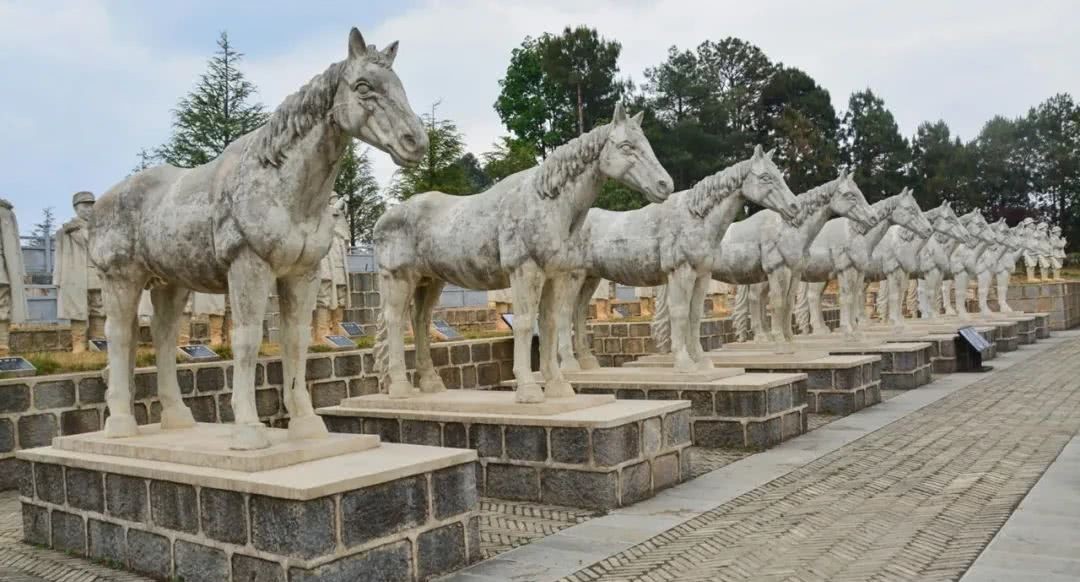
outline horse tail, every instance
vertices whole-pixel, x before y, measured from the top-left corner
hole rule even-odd
[[[737,341],[749,341],[751,338],[751,319],[749,305],[750,286],[746,285],[736,285],[735,299],[731,316]]]
[[[650,332],[655,345],[656,353],[663,354],[671,352],[671,327],[670,314],[668,306],[668,290],[667,285],[661,285],[654,288],[654,315],[651,323]]]
[[[811,316],[809,302],[809,284],[805,281],[800,281],[797,287],[796,302],[794,308],[794,316],[797,327],[801,334],[809,334],[812,332],[811,325]]]

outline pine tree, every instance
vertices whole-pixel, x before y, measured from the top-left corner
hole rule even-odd
[[[53,207],[45,207],[43,211],[42,222],[35,224],[33,233],[34,237],[34,241],[36,245],[44,247],[46,239],[52,237],[56,227],[56,222]]]
[[[263,104],[250,102],[257,90],[254,84],[247,80],[237,66],[244,55],[233,48],[226,32],[222,32],[217,42],[218,49],[208,63],[208,68],[192,91],[180,101],[174,111],[173,134],[168,142],[155,151],[157,159],[181,167],[192,167],[206,163],[221,154],[228,145],[241,136],[255,129],[266,120],[267,112]]]
[[[465,153],[463,136],[452,121],[438,118],[436,114],[437,103],[432,106],[432,113],[421,116],[429,137],[429,147],[427,155],[415,166],[397,169],[390,191],[394,197],[403,200],[416,194],[431,191],[438,191],[450,194],[469,194],[473,191],[464,167],[459,161]]]
[[[346,201],[346,211],[349,224],[350,244],[354,246],[359,242],[370,243],[373,238],[373,229],[376,222],[386,209],[386,204],[372,171],[369,149],[357,150],[357,143],[353,141],[346,150],[341,162],[340,171],[335,183],[335,192]]]

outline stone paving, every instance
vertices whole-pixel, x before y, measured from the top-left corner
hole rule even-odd
[[[674,519],[670,529],[595,563],[583,562],[564,581],[625,580],[753,580],[794,582],[801,580],[957,580],[967,569],[1068,440],[1080,429],[1080,388],[1074,380],[1080,370],[1080,339],[1072,339],[1038,353],[1024,354],[1015,366],[996,372],[816,460],[718,506],[706,508],[691,520]],[[0,580],[7,582],[46,582],[141,581],[145,578],[21,543],[21,520],[17,492],[0,492]],[[484,498],[481,509],[483,555],[485,560],[600,517],[595,511]],[[754,456],[752,452],[694,448],[692,476],[702,476]],[[841,417],[810,415],[810,429],[826,427]],[[883,391],[883,401],[907,391]],[[467,574],[461,580],[488,579]]]

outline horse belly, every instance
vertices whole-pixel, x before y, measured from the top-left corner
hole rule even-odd
[[[185,212],[176,212],[169,216],[162,216],[168,213],[157,213],[146,221],[141,229],[143,238],[141,247],[143,260],[154,274],[161,279],[200,291],[223,292],[227,284],[227,268],[218,261],[214,245],[212,216],[208,210],[185,209]]]

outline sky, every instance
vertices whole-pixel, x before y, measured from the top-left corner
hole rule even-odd
[[[62,222],[72,217],[71,194],[82,189],[101,194],[132,171],[140,148],[153,148],[169,138],[172,107],[196,83],[222,29],[245,55],[242,68],[259,89],[258,100],[271,108],[330,63],[346,57],[348,28],[355,26],[377,47],[400,40],[395,67],[418,114],[439,101],[438,115],[456,121],[470,151],[480,154],[506,132],[493,108],[511,52],[525,38],[583,23],[622,43],[621,75],[641,84],[644,69],[662,62],[670,45],[691,49],[701,42],[735,35],[761,47],[772,60],[803,69],[830,92],[838,112],[844,111],[850,93],[870,86],[884,100],[908,138],[922,121],[943,119],[965,140],[971,139],[992,115],[1015,117],[1057,92],[1080,94],[1080,5],[1073,0],[963,0],[909,1],[823,0],[811,2],[768,0],[345,0],[275,0],[152,2],[137,0],[0,0],[0,196],[14,203],[22,234],[29,234],[49,206]],[[386,154],[372,151],[377,177],[384,186],[394,170]]]

